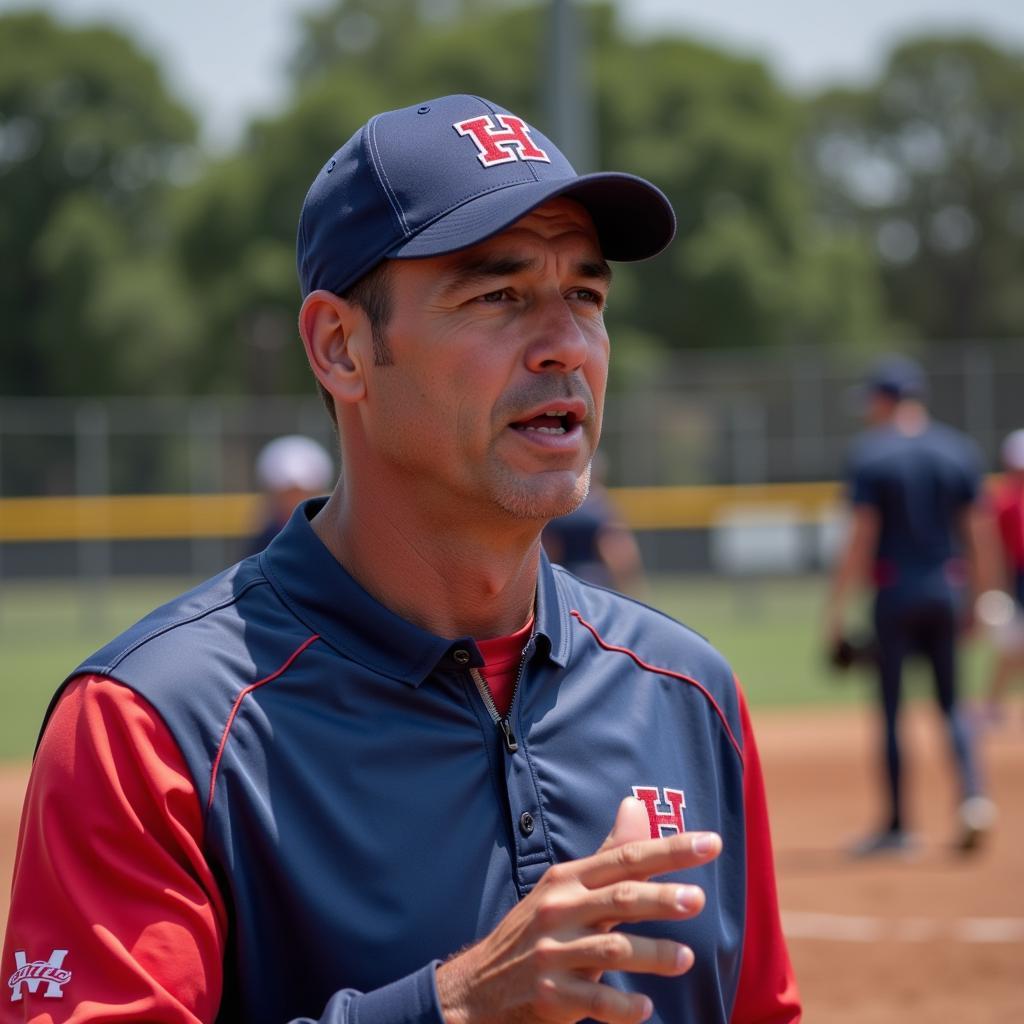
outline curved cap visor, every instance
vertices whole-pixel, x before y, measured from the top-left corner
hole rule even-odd
[[[637,176],[615,172],[599,172],[574,178],[519,183],[478,196],[451,210],[387,252],[387,258],[418,258],[439,255],[470,247],[502,231],[546,201],[562,196],[576,200],[589,212],[595,224],[604,257],[614,261],[637,261],[657,255],[670,243],[675,234],[676,220],[669,200],[657,187]]]

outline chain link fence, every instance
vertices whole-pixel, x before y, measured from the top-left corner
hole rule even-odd
[[[603,443],[612,488],[750,484],[834,480],[841,474],[846,447],[860,426],[857,387],[870,360],[853,361],[820,349],[678,352],[645,382],[607,398]],[[3,499],[50,495],[185,494],[241,493],[255,491],[254,463],[261,446],[279,434],[305,433],[334,450],[333,429],[317,396],[308,396],[67,399],[0,397],[0,539],[3,535]],[[934,416],[969,433],[980,446],[989,470],[998,470],[998,447],[1008,431],[1024,426],[1024,340],[933,346],[917,353],[928,374]],[[0,543],[0,571],[7,575],[55,574],[96,576],[133,572],[183,572],[201,576],[230,562],[244,550],[239,538],[204,538],[181,541]],[[694,564],[694,551],[707,549],[690,537],[644,538],[659,563]]]

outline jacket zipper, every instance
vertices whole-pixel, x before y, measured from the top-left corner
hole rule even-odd
[[[492,721],[502,734],[506,748],[511,755],[518,751],[518,744],[511,727],[509,716],[503,716],[499,713],[492,694],[486,680],[480,671],[475,668],[469,668],[470,674]],[[534,639],[532,635],[522,652],[509,705],[510,710],[514,705],[515,699],[524,671],[528,655]]]

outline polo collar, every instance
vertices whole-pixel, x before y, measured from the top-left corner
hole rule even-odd
[[[442,638],[430,633],[396,615],[362,588],[334,557],[313,530],[310,520],[327,501],[323,497],[301,503],[267,549],[258,556],[263,572],[282,600],[302,622],[345,656],[375,672],[418,687],[437,666],[464,666],[453,657],[456,651],[470,650],[470,665],[484,664],[473,638]],[[548,559],[542,553],[538,577],[535,625],[537,649],[563,667],[567,658],[567,612]]]

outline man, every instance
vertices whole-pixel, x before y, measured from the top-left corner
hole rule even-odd
[[[372,118],[325,166],[312,185],[299,220],[300,330],[309,360],[340,433],[342,476],[329,500],[305,503],[265,551],[158,611],[77,669],[56,704],[42,738],[26,804],[5,957],[13,972],[8,1016],[60,1020],[408,1022],[543,1021],[796,1021],[800,1010],[778,919],[761,776],[743,698],[723,660],[700,638],[661,615],[555,570],[540,554],[542,524],[582,502],[600,429],[609,350],[602,314],[611,281],[607,259],[643,259],[667,245],[675,225],[667,199],[648,182],[618,173],[578,177],[549,139],[512,114],[474,96],[450,96]]]
[[[989,725],[1003,722],[1006,693],[1013,678],[1024,670],[1024,428],[1012,432],[1004,439],[1001,450],[1004,473],[992,489],[992,506],[997,527],[1003,564],[1002,573],[1006,591],[991,591],[984,597],[990,615],[979,617],[991,624],[996,651],[996,658],[987,688],[985,716]]]
[[[936,698],[947,728],[959,783],[959,848],[974,850],[993,819],[994,807],[983,794],[969,734],[957,700],[956,637],[972,606],[969,593],[981,594],[990,570],[979,456],[970,441],[953,429],[931,421],[926,407],[924,374],[913,361],[896,355],[881,361],[871,373],[864,389],[865,417],[870,429],[854,443],[847,472],[852,521],[844,550],[836,565],[826,617],[827,642],[833,647],[841,641],[847,600],[857,582],[872,579],[876,590],[874,608],[880,700],[884,721],[884,774],[886,782],[886,814],[881,827],[852,851],[861,856],[909,848],[902,779],[902,756],[898,734],[903,660],[908,654],[921,653],[931,662]]]
[[[249,542],[247,553],[257,553],[265,548],[287,522],[296,506],[303,501],[327,493],[332,487],[334,468],[330,455],[317,441],[302,435],[291,434],[275,438],[262,448],[256,460],[255,473],[264,494],[264,514],[259,530]]]

